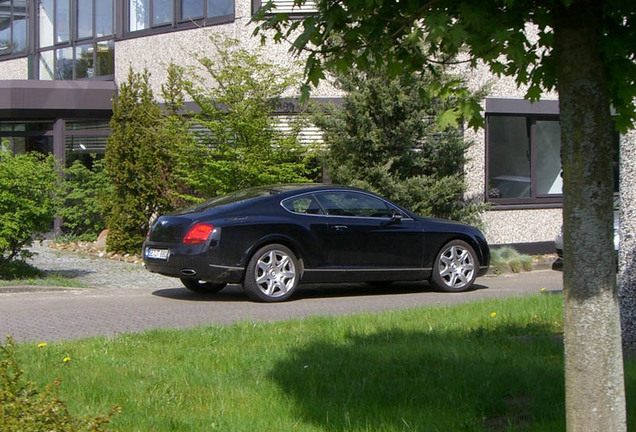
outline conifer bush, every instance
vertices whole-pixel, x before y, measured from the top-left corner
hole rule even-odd
[[[80,240],[94,240],[105,227],[104,201],[108,199],[111,191],[110,185],[104,171],[104,160],[93,157],[92,164],[90,168],[78,160],[65,170],[65,177],[62,184],[61,205],[58,214],[63,220],[63,229],[64,233]]]
[[[325,164],[332,182],[358,187],[376,192],[421,215],[445,218],[479,225],[479,213],[484,210],[485,206],[465,197],[466,189],[463,172],[466,161],[466,151],[471,143],[465,141],[461,128],[450,126],[442,127],[438,119],[461,98],[478,97],[467,92],[444,101],[428,92],[431,81],[439,80],[442,85],[454,79],[441,72],[404,75],[390,78],[381,62],[372,64],[367,71],[351,71],[338,77],[335,85],[345,92],[341,105],[316,110],[313,121],[323,130],[326,147]]]
[[[112,193],[106,203],[106,223],[109,230],[107,241],[107,249],[118,252],[138,253],[152,218],[158,214],[173,210],[183,204],[180,181],[174,168],[177,164],[179,153],[175,146],[180,142],[177,135],[182,131],[170,127],[159,104],[155,99],[149,83],[149,71],[135,72],[130,70],[126,81],[120,85],[118,93],[113,102],[113,115],[110,122],[110,126],[113,132],[108,138],[105,159],[105,168],[108,179],[112,186]]]

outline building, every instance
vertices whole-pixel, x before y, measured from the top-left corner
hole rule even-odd
[[[252,37],[251,16],[260,5],[260,0],[0,0],[0,135],[3,147],[19,152],[34,150],[53,153],[67,164],[90,153],[103,153],[109,132],[108,121],[111,115],[111,98],[115,94],[117,81],[126,79],[129,68],[140,71],[146,68],[152,73],[151,83],[157,95],[166,75],[166,66],[172,62],[183,65],[194,64],[196,54],[206,52],[211,34],[225,35],[239,40],[247,47],[255,47],[261,42]],[[497,79],[484,103],[486,130],[466,131],[466,138],[473,142],[466,174],[470,194],[482,197],[493,205],[484,217],[486,236],[491,244],[518,244],[521,250],[549,252],[553,250],[553,240],[561,226],[560,136],[556,95],[545,94],[545,100],[532,104],[522,99],[524,92],[511,80]],[[284,45],[270,45],[266,51],[273,61],[293,64]],[[493,79],[486,69],[463,71],[476,87]],[[313,92],[314,97],[339,97],[335,90],[326,85]],[[293,0],[279,0],[279,10],[291,10]]]

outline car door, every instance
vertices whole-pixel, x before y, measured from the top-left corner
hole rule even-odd
[[[328,265],[332,267],[359,269],[417,269],[422,267],[424,236],[419,223],[406,215],[393,205],[373,195],[355,191],[337,190],[323,192],[314,194],[327,215],[328,228],[326,232],[328,249]]]

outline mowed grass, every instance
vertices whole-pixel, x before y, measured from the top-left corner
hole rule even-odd
[[[59,376],[62,380],[61,395],[74,415],[95,415],[105,413],[116,403],[123,411],[112,419],[112,428],[121,431],[388,431],[565,431],[561,295],[545,293],[533,297],[479,302],[452,307],[430,307],[386,313],[265,323],[244,323],[187,330],[161,330],[117,337],[48,344],[42,348],[34,344],[19,345],[20,362],[26,377],[42,386]],[[628,397],[633,401],[636,388],[636,367],[633,360],[627,360]]]

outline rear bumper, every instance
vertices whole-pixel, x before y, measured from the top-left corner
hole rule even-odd
[[[240,283],[243,277],[244,269],[245,268],[214,264],[213,255],[211,251],[205,247],[195,248],[189,247],[187,248],[170,246],[149,242],[143,244],[142,253],[145,268],[152,272],[172,277],[194,279],[220,283]],[[164,248],[169,250],[169,254],[167,259],[157,259],[149,258],[146,252],[149,247],[156,248]]]

